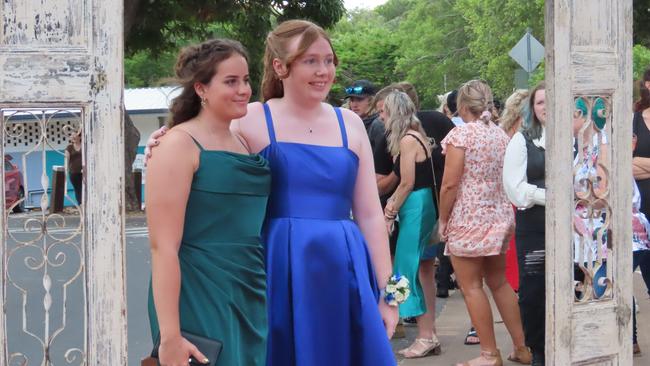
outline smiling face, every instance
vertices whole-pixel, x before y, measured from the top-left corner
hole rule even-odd
[[[284,91],[298,97],[320,102],[326,98],[333,84],[336,70],[334,54],[329,42],[324,37],[318,37],[306,50],[303,54],[299,56],[291,63],[289,75],[283,79]],[[291,42],[289,49],[290,54],[297,52],[300,40],[300,37],[296,37]],[[276,71],[281,71],[277,74],[282,74],[286,67],[277,60],[276,65]]]
[[[195,90],[199,96],[206,99],[206,109],[225,120],[230,120],[240,118],[246,115],[247,111],[247,107],[252,93],[249,81],[248,63],[244,57],[236,53],[218,64],[214,75],[208,84],[196,83]]]

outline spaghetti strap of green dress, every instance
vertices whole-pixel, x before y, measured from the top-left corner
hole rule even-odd
[[[194,176],[187,204],[182,242],[178,253],[181,273],[181,287],[179,301],[180,324],[181,330],[223,342],[223,349],[216,365],[222,366],[249,366],[264,365],[266,357],[267,318],[266,301],[266,278],[263,247],[260,238],[271,182],[270,169],[267,161],[259,155],[246,155],[224,151],[206,150],[195,140],[200,149],[200,165]],[[151,287],[149,294],[149,313],[152,338],[157,339],[159,331]]]

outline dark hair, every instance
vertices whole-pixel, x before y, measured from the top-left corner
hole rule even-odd
[[[420,110],[420,103],[418,95],[415,86],[411,83],[406,81],[396,83],[396,84],[401,90],[407,94],[415,106],[416,110]]]
[[[452,90],[447,97],[447,106],[449,110],[454,116],[457,115],[457,102],[458,90]]]
[[[168,123],[168,127],[172,127],[189,120],[197,116],[201,109],[201,101],[195,90],[194,85],[197,82],[204,84],[208,84],[216,73],[218,65],[223,61],[235,54],[242,55],[248,62],[248,56],[244,47],[237,41],[226,39],[214,39],[199,44],[187,46],[180,51],[175,67],[176,81],[182,89],[180,95],[173,99],[170,109],[170,117]]]
[[[650,66],[644,73],[642,78],[639,82],[639,86],[640,96],[639,100],[635,103],[634,110],[636,112],[641,112],[646,109],[650,107],[650,91],[645,85],[646,82],[650,82]]]
[[[525,127],[523,133],[527,136],[532,140],[537,139],[541,137],[542,129],[542,124],[535,113],[534,108],[535,100],[537,92],[541,90],[545,90],[545,83],[546,82],[542,81],[534,87],[531,91],[529,95],[530,124]]]
[[[329,43],[334,55],[334,66],[338,65],[338,59],[334,50],[329,36],[321,27],[311,22],[304,20],[289,20],[281,23],[272,31],[268,35],[266,39],[266,44],[263,62],[263,74],[261,86],[261,100],[264,102],[270,99],[283,97],[284,93],[283,85],[281,79],[286,78],[290,73],[291,63],[304,54],[311,45],[321,37],[325,39]],[[287,66],[287,72],[283,75],[277,75],[273,66],[273,61],[275,58],[279,59]],[[292,54],[289,53],[289,44],[294,37],[301,37],[296,52]]]
[[[419,99],[414,85],[405,81],[393,83],[379,90],[374,96],[373,101],[372,109],[376,111],[378,102],[385,100],[388,95],[392,92],[399,91],[406,93],[409,97],[415,106],[417,111],[419,108]]]

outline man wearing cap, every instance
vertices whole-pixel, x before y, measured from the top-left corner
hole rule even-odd
[[[363,120],[367,132],[375,117],[377,117],[377,113],[372,108],[372,99],[376,92],[374,85],[370,82],[366,80],[357,80],[350,86],[345,89],[346,97],[349,102],[349,108]]]

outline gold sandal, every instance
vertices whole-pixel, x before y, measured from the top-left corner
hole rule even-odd
[[[500,354],[499,350],[494,351],[496,352],[482,351],[480,352],[480,356],[471,360],[461,363],[457,364],[457,366],[503,366],[503,361]]]
[[[422,338],[416,338],[412,345],[399,351],[397,352],[408,359],[425,357],[430,354],[437,355],[441,355],[441,346],[439,341],[435,335],[432,339]],[[423,347],[419,352],[413,349],[418,346]]]
[[[516,348],[507,358],[510,361],[521,364],[530,365],[532,362],[532,354],[528,348],[528,347],[524,346]]]

